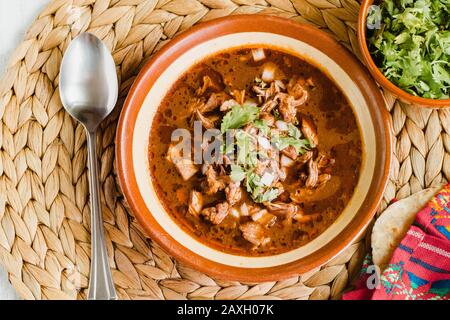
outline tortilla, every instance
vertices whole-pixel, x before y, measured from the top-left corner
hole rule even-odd
[[[426,189],[394,203],[387,208],[376,221],[372,231],[371,239],[373,262],[382,269],[388,264],[394,251],[404,237],[415,218],[417,213],[423,208],[442,187],[440,186]]]

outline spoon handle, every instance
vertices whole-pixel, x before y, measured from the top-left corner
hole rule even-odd
[[[91,263],[88,298],[90,300],[116,300],[117,297],[112,277],[108,259],[108,255],[105,244],[102,215],[99,194],[98,165],[96,147],[96,131],[88,132],[87,133],[88,158],[89,172],[90,197],[91,225]]]

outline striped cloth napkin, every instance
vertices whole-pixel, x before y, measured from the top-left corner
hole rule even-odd
[[[379,281],[374,282],[370,279],[373,273],[370,257],[366,257],[361,274],[354,291],[344,294],[343,300],[450,300],[450,184],[447,184],[417,215],[415,221],[395,251],[389,264],[379,276]],[[373,289],[369,288],[372,283],[378,284]]]

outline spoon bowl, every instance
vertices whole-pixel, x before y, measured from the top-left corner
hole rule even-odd
[[[113,109],[116,103],[118,94],[118,81],[116,73],[116,69],[114,61],[107,47],[98,38],[91,34],[87,33],[83,33],[74,39],[70,44],[66,52],[62,61],[60,79],[60,96],[63,104],[67,111],[76,119],[85,125],[87,130],[95,130],[100,123],[108,116]]]

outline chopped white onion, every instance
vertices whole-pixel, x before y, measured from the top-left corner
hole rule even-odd
[[[244,201],[240,207],[240,215],[243,216],[248,216],[249,214],[249,212],[247,204]]]
[[[262,136],[258,136],[257,138],[258,140],[259,146],[263,148],[264,149],[270,149],[271,147],[270,141],[266,138]]]
[[[274,179],[274,176],[271,174],[267,172],[265,172],[261,178],[261,183],[265,185],[266,186],[271,186],[272,183]]]
[[[270,62],[264,65],[264,67],[261,78],[263,81],[268,83],[273,81],[275,78],[276,65]]]
[[[230,211],[230,214],[235,217],[238,218],[240,217],[240,214],[238,210],[234,208],[233,207]]]
[[[252,49],[252,55],[255,62],[263,60],[266,58],[264,51],[262,48],[257,48],[259,49]]]
[[[280,130],[283,131],[287,131],[288,129],[288,124],[285,122],[281,120],[277,120],[275,123],[276,127]]]
[[[292,166],[295,162],[295,161],[288,157],[284,155],[282,155],[281,158],[280,163],[281,161],[281,166],[284,167],[288,167]]]
[[[265,209],[261,209],[263,210],[260,210],[253,214],[251,217],[253,221],[256,221],[260,219],[266,214],[269,212]]]

